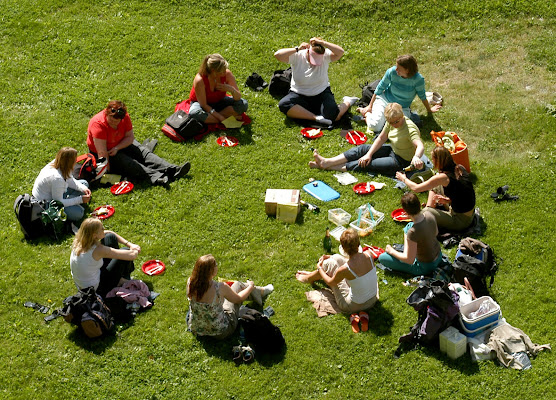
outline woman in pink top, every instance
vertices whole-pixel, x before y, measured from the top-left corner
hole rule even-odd
[[[206,56],[201,64],[199,71],[195,76],[189,98],[191,103],[189,111],[189,115],[193,118],[203,123],[212,124],[221,122],[232,115],[238,120],[248,107],[247,101],[242,98],[234,76],[228,68],[228,62],[219,54],[211,54]]]

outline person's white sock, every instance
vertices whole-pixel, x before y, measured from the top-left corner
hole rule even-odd
[[[332,121],[323,117],[322,115],[318,115],[320,116],[316,116],[315,121],[322,124],[327,125],[332,125]]]
[[[349,103],[350,106],[353,106],[359,99],[358,97],[344,96],[343,99],[343,103]]]
[[[265,298],[274,291],[274,286],[271,284],[265,285],[267,286],[262,287],[262,295],[263,299]]]

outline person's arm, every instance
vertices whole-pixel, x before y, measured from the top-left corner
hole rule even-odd
[[[319,44],[326,48],[328,48],[332,53],[331,57],[330,55],[330,60],[333,62],[338,60],[342,57],[344,53],[344,49],[341,47],[335,44],[325,41],[320,38],[316,37],[312,37],[310,41],[311,45],[315,44]]]
[[[303,42],[298,46],[290,48],[285,48],[278,50],[274,53],[274,57],[279,61],[283,63],[288,63],[291,55],[296,53],[301,50],[307,49],[309,48],[309,44],[305,42]]]
[[[93,142],[97,152],[99,158],[105,158],[108,160],[109,156],[107,148],[107,142],[106,140],[93,137]]]
[[[137,250],[139,253],[141,250],[140,246],[135,244],[130,241],[127,240],[118,234],[114,232],[109,230],[105,230],[105,235],[109,233],[113,233],[115,236],[118,242],[119,243],[123,245],[128,247],[133,250]]]
[[[203,110],[207,112],[211,116],[217,120],[214,122],[220,122],[225,119],[220,113],[213,109],[211,105],[208,104],[206,97],[206,87],[203,79],[201,75],[197,74],[194,79],[193,85],[197,99],[197,101]],[[211,123],[215,121],[208,120],[207,122]]]
[[[373,93],[372,97],[367,107],[361,107],[357,108],[357,111],[361,113],[364,116],[368,113],[372,112],[372,108],[374,103],[376,99],[376,93]]]
[[[360,166],[364,168],[368,165],[372,158],[372,156],[386,141],[388,139],[387,126],[385,126],[375,141],[374,141],[369,150],[364,156],[360,158],[358,162]]]
[[[414,165],[416,169],[422,169],[424,164],[421,158],[423,156],[424,152],[424,147],[423,142],[419,139],[415,139],[411,141],[414,144],[415,148],[415,153],[412,159],[411,164],[413,164]]]
[[[139,253],[139,251],[135,249],[114,249],[114,248],[102,245],[98,245],[93,252],[93,258],[96,260],[100,260],[101,258],[120,259],[118,260],[132,261],[136,259]]]
[[[337,269],[335,273],[332,277],[327,274],[322,267],[322,265],[318,264],[317,269],[322,279],[329,287],[333,287],[337,285],[341,280],[346,279],[354,279],[354,277],[345,266],[342,266]]]
[[[83,193],[81,197],[82,203],[87,203],[90,201],[91,197],[91,192],[89,188],[81,183],[71,176],[67,179],[68,187]]]
[[[439,104],[437,104],[431,107],[430,104],[427,99],[425,99],[421,101],[425,107],[426,108],[428,113],[431,114],[436,112],[440,110],[443,107]]]
[[[387,245],[385,250],[388,254],[402,262],[409,264],[413,264],[416,258],[417,250],[417,243],[408,239],[407,235],[404,234],[404,252],[402,253],[397,251],[389,245]]]
[[[247,281],[247,287],[239,292],[237,293],[232,290],[231,287],[226,284],[221,284],[220,287],[221,294],[229,301],[235,304],[240,304],[247,299],[250,294],[254,288],[254,283],[251,281]]]
[[[126,132],[124,137],[118,144],[108,151],[109,156],[114,156],[116,155],[118,151],[131,145],[134,141],[135,140],[134,135],[133,129],[130,130]]]
[[[447,186],[449,182],[448,176],[444,173],[439,173],[435,175],[426,181],[420,183],[416,183],[407,178],[405,173],[401,172],[396,172],[396,178],[408,186],[408,188],[414,192],[419,193],[427,191],[432,189],[438,186]]]
[[[226,83],[222,83],[218,82],[216,85],[216,89],[220,91],[225,91],[231,94],[234,100],[236,101],[241,99],[241,94],[237,85],[236,79],[233,74],[230,70],[226,70]]]

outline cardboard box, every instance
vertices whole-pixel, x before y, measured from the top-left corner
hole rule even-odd
[[[297,209],[296,216],[299,211],[300,207],[300,191],[297,189],[267,189],[265,199],[265,211],[267,215],[277,215],[277,205],[280,204],[287,205],[285,206],[294,204]],[[281,212],[291,212],[286,208]]]
[[[289,223],[295,223],[297,216],[299,212],[299,203],[288,203],[286,204],[282,203],[278,203],[277,206],[276,219]]]

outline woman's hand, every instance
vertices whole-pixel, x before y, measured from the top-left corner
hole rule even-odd
[[[235,88],[232,86],[226,83],[217,82],[215,86],[215,90],[220,91],[228,92],[232,92]]]
[[[442,105],[438,104],[433,105],[430,110],[433,114],[434,113],[438,111],[442,108]]]
[[[396,171],[396,179],[400,180],[398,181],[404,182],[406,178],[407,178],[405,173],[403,172],[398,171],[397,173]]]
[[[358,112],[363,116],[364,116],[368,113],[372,111],[372,105],[370,104],[366,107],[359,107],[355,110]]]
[[[329,255],[325,254],[320,257],[318,262],[317,265],[322,265],[323,262],[331,257],[331,255]]]
[[[91,195],[89,190],[89,194],[83,194],[81,197],[83,205],[84,204],[89,203],[91,199]]]
[[[372,158],[372,156],[367,153],[358,160],[358,164],[363,168],[365,168],[370,162]]]
[[[390,255],[393,255],[394,250],[395,251],[391,245],[387,245],[385,249],[385,252]]]
[[[138,252],[139,254],[141,251],[141,247],[139,245],[129,242],[128,241],[130,250],[134,250]]]
[[[254,286],[255,286],[253,281],[249,280],[245,283],[247,284],[247,288],[254,288]]]
[[[436,204],[450,204],[451,202],[450,198],[446,196],[439,194],[434,194],[433,199]]]
[[[298,50],[302,50],[307,49],[311,46],[309,45],[311,44],[305,42],[301,43],[298,47]]]
[[[114,147],[108,151],[108,155],[111,156],[115,156],[117,153],[119,149],[118,149],[117,146]]]

